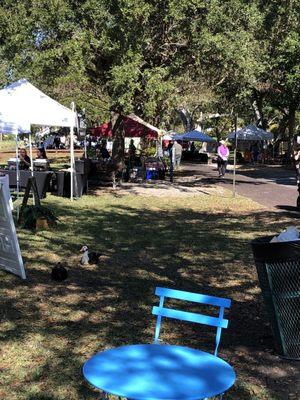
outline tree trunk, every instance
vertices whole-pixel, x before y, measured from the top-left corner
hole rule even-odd
[[[112,150],[112,158],[114,166],[113,177],[113,184],[115,188],[116,181],[116,175],[123,170],[125,163],[125,154],[124,137],[123,116],[117,113],[113,113],[111,118],[112,128],[113,147]]]
[[[194,124],[193,119],[191,114],[188,109],[182,108],[178,110],[177,110],[180,116],[184,129],[185,132],[188,132],[192,130],[194,126]]]
[[[295,133],[296,117],[296,109],[294,106],[290,106],[289,108],[288,123],[288,135],[289,139],[288,144],[288,151],[289,159],[290,159],[292,154],[293,148],[293,138]]]
[[[292,106],[290,106],[289,111],[288,128],[289,133],[289,137],[292,141],[295,132],[296,118],[296,108]]]
[[[256,125],[261,128],[264,129],[268,128],[267,127],[267,122],[264,116],[263,108],[263,104],[264,94],[261,93],[256,90],[254,90],[254,100],[252,104],[253,109],[255,114],[256,120]]]
[[[216,127],[216,132],[217,142],[219,143],[221,139],[221,135],[219,127]]]

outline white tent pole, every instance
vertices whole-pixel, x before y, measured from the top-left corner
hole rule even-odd
[[[234,162],[233,179],[233,197],[237,196],[236,195],[236,164],[237,146],[237,116],[235,116],[234,124],[235,128],[235,140],[234,157]]]
[[[19,158],[18,139],[18,130],[14,125],[13,132],[15,134],[16,146],[16,173],[17,199],[17,221],[19,218],[19,190],[20,182],[19,163]]]
[[[30,153],[31,167],[31,174],[33,177],[33,160],[32,145],[32,140],[31,131],[29,134],[29,149]]]
[[[31,132],[29,132],[29,148],[30,156],[31,170],[31,174],[32,178],[34,176],[33,169],[33,161],[32,144],[32,139]],[[32,194],[33,196],[33,205],[35,205],[35,198],[34,194]]]
[[[71,163],[70,176],[71,180],[70,185],[70,196],[72,202],[74,198],[74,167],[75,163],[74,154],[74,122],[70,129],[70,159]],[[75,104],[73,101],[71,104],[72,111],[75,112]]]

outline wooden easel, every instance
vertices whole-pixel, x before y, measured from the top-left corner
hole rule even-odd
[[[40,200],[38,193],[36,181],[36,178],[34,177],[29,177],[27,183],[21,207],[18,220],[18,225],[22,219],[23,214],[25,206],[27,205],[30,195],[30,189],[32,192],[33,196],[35,205],[39,206],[41,205]]]

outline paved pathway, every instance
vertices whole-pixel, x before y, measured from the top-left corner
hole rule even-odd
[[[248,197],[265,206],[280,209],[288,209],[296,212],[295,208],[298,195],[294,171],[277,166],[265,167],[258,166],[257,168],[238,169],[236,175],[236,192],[241,195]],[[217,169],[215,164],[209,165],[184,163],[182,166],[182,174],[186,175],[191,174],[195,176],[195,180],[200,184],[209,183],[219,185],[232,190],[233,186],[233,171],[229,170],[224,179],[219,179]]]

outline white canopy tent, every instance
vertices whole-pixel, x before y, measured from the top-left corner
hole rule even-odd
[[[30,136],[31,125],[70,127],[70,132],[71,186],[71,200],[73,200],[73,191],[74,178],[73,180],[75,162],[74,151],[74,128],[77,124],[78,120],[74,104],[72,110],[62,105],[45,94],[25,79],[20,80],[7,86],[0,91],[0,131],[4,133],[12,133],[16,135],[16,142],[19,133],[29,133],[30,150],[31,148],[31,134]]]
[[[238,144],[239,141],[266,141],[273,140],[274,137],[273,134],[262,129],[257,127],[256,125],[248,125],[242,129],[236,130],[228,135],[227,139],[235,142],[234,151],[234,166],[233,191],[235,197],[236,173],[236,156]],[[235,124],[237,124],[237,118]]]

